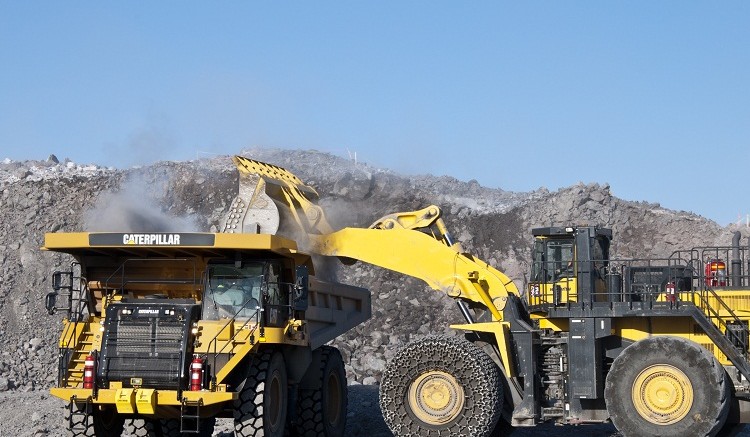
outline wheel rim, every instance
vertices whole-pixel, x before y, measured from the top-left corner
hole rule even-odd
[[[465,401],[463,389],[454,376],[442,371],[431,371],[421,375],[410,384],[408,392],[408,399],[410,408],[417,418],[428,424],[439,425],[447,423],[455,419],[464,407]]]
[[[331,427],[335,427],[338,423],[340,419],[341,401],[341,383],[337,374],[331,373],[329,376],[327,383],[327,396],[326,413],[327,421]]]
[[[634,381],[632,391],[632,397],[636,410],[645,420],[658,425],[670,425],[680,421],[688,415],[693,403],[693,390],[689,379],[679,368],[669,365],[653,365],[640,372]]]

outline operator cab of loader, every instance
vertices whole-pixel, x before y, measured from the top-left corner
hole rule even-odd
[[[579,302],[597,302],[610,300],[605,279],[609,263],[609,249],[612,233],[609,228],[588,227],[549,227],[533,229],[534,243],[531,278],[528,290],[528,302],[531,307],[541,309],[547,306],[556,306]]]

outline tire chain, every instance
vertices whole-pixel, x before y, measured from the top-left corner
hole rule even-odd
[[[500,406],[503,398],[499,372],[496,365],[489,356],[472,343],[456,337],[440,336],[428,336],[421,340],[410,343],[398,352],[387,366],[381,381],[380,394],[380,405],[386,422],[395,436],[452,436],[456,435],[481,437],[490,435],[501,413]],[[453,375],[465,389],[465,408],[473,409],[478,416],[464,414],[448,429],[436,429],[423,426],[406,411],[404,394],[415,377],[428,370],[442,370]]]

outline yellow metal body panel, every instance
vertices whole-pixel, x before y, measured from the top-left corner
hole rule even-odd
[[[51,388],[50,393],[54,396],[69,402],[74,397],[80,400],[84,400],[91,397],[94,404],[107,404],[117,406],[117,392],[124,389],[101,389],[97,390],[96,397],[93,397],[93,390],[89,389],[71,388]],[[228,402],[231,402],[238,398],[239,394],[235,392],[216,390],[218,391],[182,391],[181,394],[183,398],[189,402],[195,402],[202,401],[202,405],[206,406]],[[153,406],[180,406],[181,402],[177,395],[177,391],[171,390],[152,390],[155,397]],[[132,389],[134,392],[134,399],[137,399],[138,394],[141,389]]]
[[[504,371],[507,377],[513,377],[517,376],[513,365],[513,359],[511,358],[512,350],[512,346],[510,342],[510,324],[507,322],[483,322],[485,323],[461,324],[454,324],[449,326],[454,329],[458,329],[467,331],[484,332],[494,334],[497,346],[500,353]]]
[[[505,305],[508,295],[518,295],[518,289],[511,279],[504,274],[485,263],[469,255],[459,253],[452,248],[419,231],[406,229],[368,229],[346,228],[331,234],[313,237],[313,251],[322,255],[344,257],[359,260],[421,279],[433,289],[444,292],[453,298],[461,298],[476,302],[488,308],[495,320],[502,320],[501,312]]]
[[[41,248],[44,250],[57,251],[69,253],[81,249],[89,249],[93,247],[114,249],[121,248],[157,248],[161,251],[166,253],[178,251],[183,252],[189,249],[194,249],[198,252],[203,251],[208,252],[212,249],[235,249],[251,251],[260,250],[268,250],[283,254],[297,253],[297,242],[276,235],[264,234],[245,234],[201,233],[205,235],[212,235],[214,239],[214,244],[210,246],[199,246],[179,245],[127,244],[100,245],[92,246],[89,237],[97,233],[87,232],[78,232],[76,233],[45,233],[45,245]]]
[[[134,414],[137,410],[136,406],[135,389],[129,388],[121,388],[115,390],[115,403],[118,413],[127,414]]]
[[[140,414],[144,414],[151,415],[155,413],[156,401],[157,400],[156,393],[155,389],[147,389],[141,388],[136,391],[135,396],[135,401],[137,410]]]

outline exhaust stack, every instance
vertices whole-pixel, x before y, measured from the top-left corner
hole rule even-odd
[[[739,231],[735,231],[733,236],[732,243],[731,275],[731,285],[736,288],[742,287],[742,263],[740,255],[740,244],[741,234]]]

